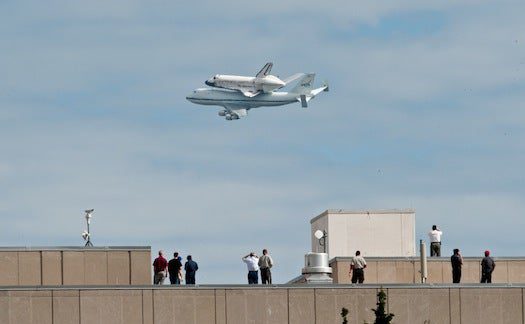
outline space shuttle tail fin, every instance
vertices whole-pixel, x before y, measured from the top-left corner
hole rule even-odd
[[[269,62],[264,65],[264,66],[256,75],[257,78],[261,78],[264,77],[269,74],[273,66],[273,63],[271,62]]]

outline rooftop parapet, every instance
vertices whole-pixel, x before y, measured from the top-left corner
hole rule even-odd
[[[50,247],[0,247],[0,286],[47,286],[80,285],[151,285],[151,246],[110,246],[100,247],[52,246]]]

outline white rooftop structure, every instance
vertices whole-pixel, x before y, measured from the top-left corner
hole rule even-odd
[[[364,257],[370,256],[379,257],[399,256],[407,257],[416,255],[415,220],[415,211],[411,209],[401,210],[371,210],[357,211],[337,209],[330,209],[311,219],[311,238],[312,252],[327,252],[330,259],[336,257],[354,256],[358,249]],[[317,239],[313,234],[318,230],[325,233],[325,238]]]

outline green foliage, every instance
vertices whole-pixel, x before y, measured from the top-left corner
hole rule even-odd
[[[343,319],[343,320],[342,324],[346,324],[348,323],[347,316],[349,312],[348,309],[347,309],[343,307],[341,311],[341,314],[340,314]]]
[[[386,293],[385,293],[382,288],[378,294],[377,293],[378,300],[376,309],[372,309],[372,311],[374,311],[376,318],[374,323],[377,324],[387,324],[391,323],[392,319],[395,316],[392,313],[386,314],[385,308],[386,300],[387,300]]]

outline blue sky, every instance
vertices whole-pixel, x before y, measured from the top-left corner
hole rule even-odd
[[[426,232],[434,222],[442,227],[445,253],[458,246],[467,255],[479,255],[488,248],[497,256],[524,255],[522,232],[525,222],[525,129],[525,26],[523,1],[403,1],[368,3],[353,1],[299,1],[252,3],[239,2],[101,1],[79,2],[53,1],[0,1],[0,195],[0,246],[82,245],[83,209],[95,208],[92,228],[94,245],[151,245],[153,250],[180,251],[185,257],[189,252],[200,265],[198,283],[245,283],[245,267],[239,259],[248,252],[268,247],[276,262],[274,281],[282,284],[300,273],[304,255],[309,249],[309,220],[328,208],[357,209],[415,208],[418,238],[426,239]],[[316,72],[318,83],[329,79],[331,91],[316,98],[307,109],[301,109],[299,104],[251,111],[247,118],[229,123],[216,115],[219,109],[189,104],[184,97],[216,73],[254,75],[267,60],[274,62],[273,73],[282,77],[298,72]]]

